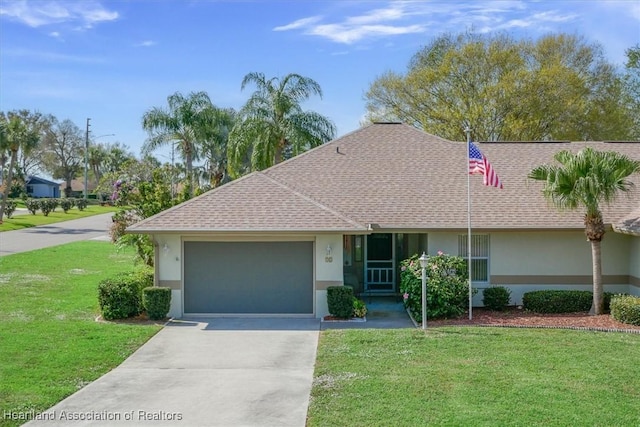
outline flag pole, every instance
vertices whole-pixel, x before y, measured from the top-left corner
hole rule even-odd
[[[467,240],[468,248],[467,246],[468,278],[469,300],[469,320],[472,320],[473,315],[472,312],[472,299],[473,295],[472,278],[471,251],[472,247],[471,242],[471,205],[470,182],[469,163],[470,155],[471,130],[468,126],[465,130],[467,138],[466,146],[467,146],[466,166],[467,172],[467,219],[468,233]]]

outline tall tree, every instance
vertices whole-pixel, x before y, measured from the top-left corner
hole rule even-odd
[[[637,44],[626,51],[627,60],[625,66],[625,74],[624,78],[625,94],[628,100],[624,105],[628,105],[633,117],[633,123],[632,140],[640,140],[640,44]]]
[[[89,146],[89,150],[87,159],[88,161],[88,165],[92,172],[94,179],[96,187],[97,187],[103,174],[104,168],[105,163],[108,158],[108,152],[106,148],[103,144],[94,144]]]
[[[72,181],[80,175],[83,169],[85,148],[84,145],[84,134],[71,120],[67,119],[61,122],[54,120],[53,125],[46,132],[44,139],[44,144],[43,169],[50,174],[55,179],[62,179],[66,182],[65,191],[66,197],[70,197],[72,188],[71,187]]]
[[[505,34],[489,35],[464,33],[457,35],[448,34],[437,37],[413,56],[406,73],[387,72],[374,81],[365,96],[369,120],[390,119],[401,120],[448,139],[464,139],[464,128],[471,127],[479,140],[581,140],[628,139],[630,130],[628,125],[634,115],[621,100],[622,76],[605,58],[601,46],[589,43],[579,36],[562,34],[545,36],[537,40],[516,40]]]
[[[0,152],[8,152],[10,157],[10,162],[6,181],[4,184],[4,188],[2,200],[0,204],[0,224],[2,220],[6,206],[7,201],[13,180],[13,173],[17,160],[19,150],[27,152],[32,148],[37,145],[40,140],[40,135],[37,129],[29,126],[19,114],[10,113],[6,115],[0,115]]]
[[[604,220],[600,209],[601,205],[613,202],[620,193],[629,191],[634,185],[628,178],[631,174],[640,173],[640,162],[616,152],[604,152],[586,148],[576,153],[564,150],[557,153],[554,158],[560,165],[542,165],[535,168],[529,173],[529,178],[544,182],[543,195],[559,209],[577,210],[581,208],[585,210],[584,220],[586,236],[591,245],[593,268],[593,302],[590,314],[603,314],[603,291],[601,261],[601,242],[605,233]]]
[[[209,185],[214,188],[225,182],[229,179],[227,153],[229,136],[230,132],[234,125],[237,114],[235,110],[231,109],[219,109],[211,119],[210,126],[207,127],[207,133],[206,138],[201,147],[201,157],[203,161],[203,174]]]
[[[263,73],[252,72],[245,76],[241,85],[243,91],[248,84],[256,84],[256,89],[240,111],[238,120],[229,137],[229,151],[230,169],[234,175],[238,175],[241,164],[248,154],[251,159],[251,167],[255,170],[260,170],[281,162],[286,154],[294,156],[311,148],[322,144],[334,138],[336,131],[335,125],[327,118],[314,111],[305,111],[300,104],[314,95],[322,96],[321,86],[315,81],[297,74],[289,74],[281,78],[275,77],[267,80]]]
[[[149,135],[144,147],[144,152],[149,152],[166,145],[175,144],[175,149],[186,163],[188,184],[190,193],[193,187],[193,162],[198,159],[201,142],[205,140],[207,127],[215,114],[215,108],[206,92],[192,92],[186,97],[177,92],[167,98],[168,108],[155,107],[144,113],[142,120],[142,127]]]

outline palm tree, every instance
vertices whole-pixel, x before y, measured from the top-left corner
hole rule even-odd
[[[583,207],[586,211],[584,219],[586,239],[591,243],[593,270],[593,301],[590,314],[603,314],[603,292],[601,262],[601,241],[605,233],[605,226],[600,207],[602,203],[609,205],[622,192],[627,192],[635,185],[627,179],[631,174],[640,173],[640,162],[616,152],[605,152],[586,148],[576,153],[564,150],[557,153],[554,158],[561,165],[542,165],[535,168],[527,175],[530,179],[544,181],[543,195],[559,209],[576,210]]]
[[[177,92],[167,98],[168,109],[155,107],[143,114],[142,126],[149,134],[149,139],[145,142],[144,151],[149,152],[159,147],[170,144],[175,144],[175,148],[186,164],[188,185],[191,193],[193,186],[193,162],[198,159],[199,146],[206,137],[206,127],[214,115],[215,108],[206,92],[192,92],[186,97]]]
[[[235,122],[237,113],[232,109],[218,109],[212,118],[211,125],[207,127],[207,138],[203,143],[201,149],[202,159],[204,163],[202,170],[202,177],[207,180],[209,185],[214,188],[228,180],[228,166],[227,151],[229,134]]]
[[[88,163],[93,173],[96,187],[97,187],[101,179],[103,170],[109,154],[105,146],[101,144],[89,145],[88,159]]]
[[[237,175],[242,161],[250,154],[252,168],[259,170],[269,167],[282,161],[286,154],[294,156],[311,148],[322,144],[334,138],[336,132],[335,125],[327,118],[313,111],[303,111],[300,104],[312,95],[322,96],[322,91],[318,83],[311,79],[297,74],[289,74],[280,79],[274,78],[266,80],[264,74],[254,72],[246,75],[242,81],[241,90],[251,83],[255,84],[257,88],[239,113],[239,120],[232,130],[229,139],[229,151],[230,169]]]
[[[36,146],[40,140],[40,135],[37,129],[28,126],[20,116],[16,114],[9,113],[6,118],[2,116],[2,124],[0,127],[0,152],[8,151],[10,154],[10,162],[7,174],[7,179],[4,185],[2,200],[0,204],[0,224],[2,221],[8,196],[10,192],[13,178],[13,173],[16,163],[19,151],[28,152]]]

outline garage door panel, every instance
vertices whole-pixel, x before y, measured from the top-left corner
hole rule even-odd
[[[308,314],[313,313],[313,242],[184,242],[184,271],[185,275],[184,294],[185,313],[201,313]]]

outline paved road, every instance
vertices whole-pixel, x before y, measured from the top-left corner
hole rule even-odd
[[[312,382],[319,331],[319,320],[295,318],[191,318],[171,322],[118,367],[43,413],[38,420],[30,422],[26,426],[115,426],[139,425],[168,426],[221,426],[228,427],[251,426],[304,427]]]
[[[67,243],[77,241],[95,239],[108,238],[108,230],[112,223],[111,219],[112,213],[108,213],[79,219],[13,231],[9,231],[0,233],[0,256],[4,256]]]

